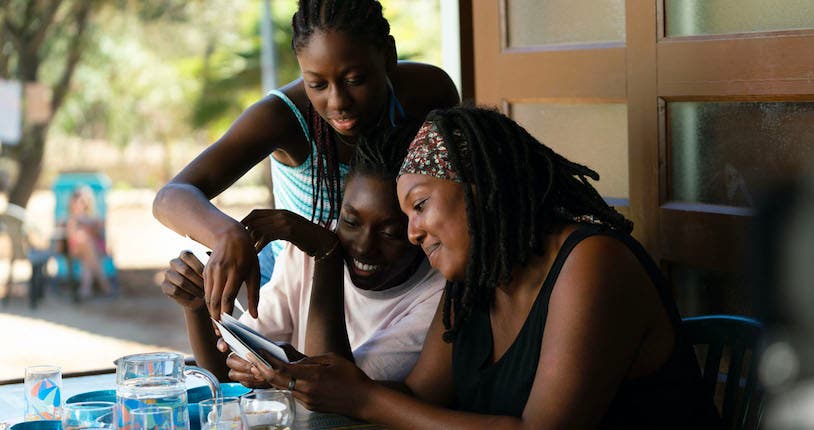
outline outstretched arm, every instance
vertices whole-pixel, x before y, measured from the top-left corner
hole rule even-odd
[[[642,340],[660,309],[660,301],[646,274],[631,253],[618,240],[602,237],[588,238],[576,247],[566,262],[552,293],[540,355],[530,395],[521,417],[484,415],[450,410],[453,405],[451,346],[437,344],[441,342],[438,314],[430,330],[421,359],[407,380],[410,394],[393,390],[371,380],[350,362],[335,356],[312,357],[294,365],[272,361],[278,380],[296,379],[295,396],[309,408],[349,415],[394,429],[407,428],[485,429],[592,428],[599,424],[621,383],[629,377],[654,371],[667,359],[663,356],[642,366],[638,356],[642,349]],[[254,371],[260,374],[268,370],[256,363]]]
[[[259,286],[259,274],[258,261],[248,234],[240,223],[216,208],[210,201],[273,151],[279,150],[293,159],[310,149],[295,118],[282,101],[271,95],[250,107],[236,120],[227,133],[198,156],[164,187],[158,193],[153,204],[153,213],[158,220],[181,235],[186,235],[214,251],[204,273],[204,287],[209,313],[217,318],[223,312],[231,312],[234,299],[243,281],[247,285],[250,313],[256,317]],[[297,80],[283,89],[297,102],[304,98],[301,81]]]
[[[275,386],[286,387],[293,376],[297,379],[294,396],[311,410],[328,411],[362,418],[371,422],[375,418],[367,414],[378,406],[372,404],[373,397],[383,394],[395,396],[396,402],[404,401],[411,402],[416,398],[428,404],[442,407],[451,407],[454,400],[451,361],[451,345],[442,341],[443,326],[441,318],[441,303],[430,326],[419,360],[405,382],[385,381],[373,381],[350,361],[335,354],[330,354],[308,358],[294,365],[285,364],[264,353],[264,357],[275,369],[270,369],[254,358],[252,371],[256,376]]]
[[[637,260],[623,244],[612,238],[599,236],[586,239],[574,249],[563,267],[552,294],[533,385],[521,417],[495,416],[457,412],[419,402],[418,398],[426,401],[426,390],[420,394],[414,389],[418,399],[376,387],[370,390],[370,402],[359,417],[385,425],[389,428],[454,428],[469,429],[502,428],[513,429],[566,428],[570,429],[595,428],[600,422],[620,385],[636,368],[636,355],[641,349],[642,339],[654,315],[661,307],[656,291]],[[424,391],[431,385],[423,383]]]
[[[296,364],[285,364],[268,355],[263,355],[277,370],[272,370],[253,358],[252,372],[258,377],[270,381],[274,386],[286,387],[291,379],[295,379],[294,396],[309,409],[343,414],[396,429],[433,428],[467,429],[476,428],[520,428],[521,420],[512,417],[490,416],[454,411],[446,408],[452,407],[454,400],[451,363],[451,345],[443,342],[441,335],[443,330],[440,308],[430,328],[422,355],[405,384],[373,381],[351,362],[334,354],[308,358]]]

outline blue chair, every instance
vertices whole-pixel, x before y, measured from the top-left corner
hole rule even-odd
[[[56,279],[69,282],[75,290],[77,283],[78,275],[82,269],[80,262],[67,257],[67,247],[64,235],[64,225],[68,215],[68,207],[71,195],[77,187],[86,186],[92,190],[94,195],[96,214],[104,220],[107,216],[107,205],[106,196],[111,184],[109,177],[103,173],[95,172],[69,172],[59,174],[51,188],[55,197],[54,217],[56,224],[56,233],[54,241],[60,243],[54,248],[61,249],[62,253],[56,255],[57,269]],[[110,255],[106,254],[101,257],[102,270],[111,281],[114,286],[116,282],[117,272],[113,259]]]
[[[754,429],[758,428],[763,409],[763,393],[758,383],[756,372],[758,363],[757,348],[764,332],[763,325],[756,320],[747,317],[728,315],[710,315],[686,318],[682,321],[682,334],[687,341],[695,347],[697,356],[705,348],[706,352],[700,361],[704,386],[720,406],[721,416],[726,429]],[[719,385],[723,385],[723,396],[716,396]]]

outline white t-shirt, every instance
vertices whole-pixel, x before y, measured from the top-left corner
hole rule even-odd
[[[344,290],[346,327],[355,362],[373,380],[403,381],[411,370],[418,358],[431,321],[436,311],[446,281],[437,270],[431,268],[426,259],[411,277],[402,284],[383,291],[370,291],[359,289],[352,283],[347,266],[344,265]],[[240,320],[270,339],[289,342],[300,351],[304,351],[308,313],[315,260],[288,242],[277,258],[272,278],[261,289],[258,309],[259,315],[255,321],[247,312],[241,316]]]

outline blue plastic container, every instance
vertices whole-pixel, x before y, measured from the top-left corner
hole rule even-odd
[[[57,420],[40,420],[36,421],[30,421],[18,423],[11,426],[9,430],[61,430],[61,422]]]
[[[116,390],[96,390],[98,391],[93,391],[77,394],[67,399],[65,403],[67,404],[83,402],[111,402],[116,403]]]
[[[187,390],[187,396],[190,430],[199,430],[200,423],[198,403],[212,397],[210,390],[208,386],[200,386]],[[72,403],[92,401],[116,402],[116,390],[98,390],[89,392],[77,394],[67,399],[65,403]],[[220,388],[224,397],[239,397],[251,391],[252,390],[238,383],[221,383]],[[15,430],[57,430],[50,428],[30,428],[22,429]]]

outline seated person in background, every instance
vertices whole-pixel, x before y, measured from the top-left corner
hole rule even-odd
[[[395,178],[409,144],[420,123],[396,127],[386,135],[360,141],[350,172],[345,179],[345,189],[335,233],[291,212],[280,210],[255,210],[244,221],[258,250],[271,240],[282,239],[289,242],[278,258],[277,267],[270,281],[261,289],[258,320],[252,319],[247,312],[239,319],[272,340],[288,341],[298,350],[310,355],[332,351],[351,359],[372,378],[402,381],[417,360],[429,325],[441,296],[445,279],[430,266],[420,249],[407,240],[407,219],[399,209],[395,191]],[[266,385],[250,373],[250,363],[232,354],[224,361],[226,346],[222,339],[218,345],[203,298],[202,264],[190,253],[185,252],[171,263],[162,286],[164,292],[184,306],[191,345],[198,363],[210,370],[223,380],[226,376],[252,387]]]
[[[80,282],[78,293],[78,298],[83,299],[90,297],[93,292],[93,284],[95,280],[103,294],[107,295],[113,292],[110,282],[103,271],[101,258],[105,255],[104,226],[103,220],[96,216],[93,191],[88,186],[80,186],[73,191],[68,202],[68,217],[65,223],[65,236],[67,244],[67,252],[70,257],[77,260],[81,263]]]
[[[310,409],[349,415],[389,428],[501,429],[662,428],[696,429],[720,426],[712,399],[704,395],[695,354],[679,334],[680,319],[666,281],[644,249],[629,234],[633,224],[606,204],[585,176],[598,180],[598,174],[553,152],[510,119],[490,109],[454,108],[431,113],[412,143],[396,186],[400,205],[409,218],[408,237],[423,248],[432,266],[449,280],[444,297],[428,333],[421,356],[399,391],[391,384],[378,384],[338,355],[313,356],[289,365],[267,356],[273,370],[253,358],[253,373],[275,386],[295,386],[294,396]]]

